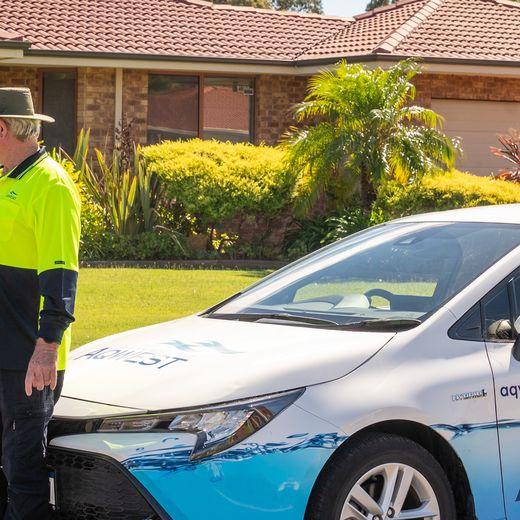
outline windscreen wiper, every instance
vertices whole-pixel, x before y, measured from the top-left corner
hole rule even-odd
[[[363,320],[344,324],[340,327],[347,329],[364,329],[372,331],[389,332],[397,332],[411,329],[421,324],[423,322],[419,319],[407,318],[392,318],[386,319],[373,319]]]
[[[409,318],[368,319],[346,323],[338,323],[334,321],[320,318],[308,317],[286,313],[213,313],[206,316],[211,318],[253,322],[270,323],[277,323],[281,324],[286,323],[299,325],[309,325],[319,328],[337,330],[356,330],[363,329],[368,331],[389,332],[397,332],[411,329],[421,324],[421,320]]]
[[[342,325],[334,321],[325,319],[308,317],[286,313],[213,313],[206,316],[210,318],[233,320],[238,321],[261,322],[265,323],[270,321],[275,322],[287,322],[333,328],[341,327]]]

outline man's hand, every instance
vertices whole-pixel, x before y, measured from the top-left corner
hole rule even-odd
[[[38,338],[35,349],[28,366],[25,382],[25,391],[27,396],[31,396],[33,387],[40,391],[46,386],[50,386],[53,391],[56,387],[57,383],[57,362],[59,345],[56,343],[46,343],[43,339]]]

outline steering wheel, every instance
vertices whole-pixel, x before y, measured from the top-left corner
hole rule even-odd
[[[373,308],[372,303],[372,298],[376,296],[378,296],[388,300],[390,307],[391,310],[392,306],[392,301],[395,296],[396,295],[387,290],[379,288],[375,288],[368,291],[363,294],[368,298],[368,299],[370,303],[370,307]]]

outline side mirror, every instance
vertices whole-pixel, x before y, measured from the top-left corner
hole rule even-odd
[[[516,337],[513,348],[512,353],[513,356],[515,360],[520,361],[520,315],[515,321],[513,325],[514,332],[516,333]]]

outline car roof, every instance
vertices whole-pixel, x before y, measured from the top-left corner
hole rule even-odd
[[[509,204],[505,205],[500,205],[484,206],[460,209],[427,213],[409,216],[393,221],[396,222],[470,222],[497,223],[520,224],[520,204]]]

